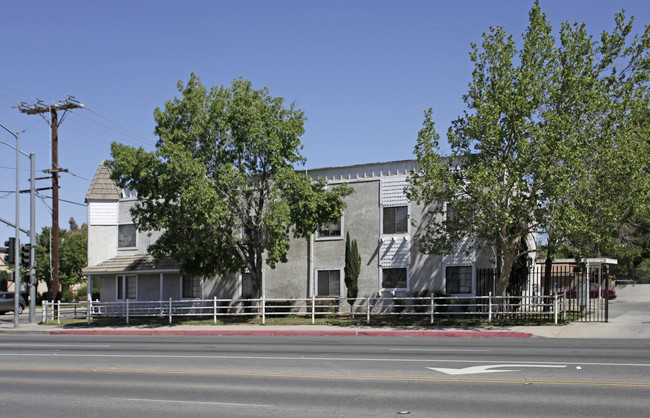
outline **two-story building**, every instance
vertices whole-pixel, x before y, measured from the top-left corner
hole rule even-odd
[[[324,226],[309,238],[292,240],[287,263],[278,264],[275,269],[265,266],[263,273],[262,293],[268,298],[301,298],[315,296],[345,297],[347,292],[344,284],[345,246],[346,233],[357,240],[361,261],[361,272],[358,280],[359,297],[389,294],[401,294],[440,290],[450,294],[468,296],[477,294],[477,268],[492,266],[489,257],[467,243],[461,244],[453,255],[425,255],[418,250],[412,239],[422,225],[426,211],[424,207],[408,200],[405,193],[408,175],[419,168],[416,159],[309,170],[305,172],[314,179],[324,178],[330,186],[346,182],[355,192],[345,198],[346,206],[341,222]],[[88,208],[88,268],[84,271],[90,280],[101,278],[101,301],[130,300],[162,300],[188,298],[244,298],[250,294],[250,278],[246,273],[230,274],[219,277],[194,277],[183,275],[177,263],[169,258],[155,262],[146,249],[159,236],[158,232],[139,232],[134,226],[129,210],[137,201],[136,192],[120,190],[110,178],[109,169],[102,163],[97,171],[86,197]]]

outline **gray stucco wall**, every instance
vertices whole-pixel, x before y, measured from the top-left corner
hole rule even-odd
[[[160,285],[160,274],[139,274],[138,277],[138,300],[151,301],[153,300],[158,301],[160,298],[160,293],[159,289]]]

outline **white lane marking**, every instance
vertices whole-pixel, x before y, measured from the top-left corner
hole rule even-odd
[[[29,349],[32,349],[44,347],[51,347],[74,348],[80,347],[87,348],[109,348],[113,346],[106,344],[44,344],[35,342],[33,343],[0,343],[0,347],[21,347]]]
[[[293,361],[297,360],[316,361],[353,361],[376,362],[412,362],[417,363],[426,362],[430,363],[434,362],[439,363],[478,363],[503,364],[503,362],[509,360],[485,360],[443,359],[403,359],[381,358],[362,358],[352,357],[348,358],[336,357],[296,357],[252,356],[227,356],[205,355],[166,355],[144,354],[116,354],[76,353],[52,353],[50,354],[62,357],[114,358],[147,358],[170,359],[236,360],[252,360]],[[583,366],[587,365],[600,366],[621,366],[650,367],[650,363],[607,363],[585,362],[561,362],[567,365],[578,365]],[[43,357],[45,353],[2,353],[2,357],[12,356],[35,357]],[[509,364],[530,364],[530,361],[509,361]],[[542,364],[557,365],[559,362],[536,362],[536,364]]]
[[[429,349],[425,348],[421,349],[417,348],[399,348],[397,349],[389,349],[389,351],[424,352],[490,352],[493,350],[481,349],[461,349],[449,348]]]
[[[123,400],[137,402],[167,403],[194,404],[196,404],[226,406],[256,407],[259,408],[269,408],[273,407],[272,405],[256,404],[229,403],[223,402],[217,402],[195,401],[174,400],[160,399],[150,399],[128,398],[112,398],[118,400]]]
[[[521,370],[502,370],[504,369],[494,370],[496,368],[506,367],[529,368],[566,368],[566,365],[531,364],[493,364],[495,365],[472,366],[458,369],[448,368],[441,368],[425,367],[428,369],[451,375],[481,374],[486,373],[511,372],[516,372]]]

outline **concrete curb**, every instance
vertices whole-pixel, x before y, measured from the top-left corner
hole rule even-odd
[[[533,334],[521,332],[503,331],[419,331],[371,330],[148,330],[144,329],[130,330],[107,330],[94,329],[90,330],[53,330],[48,333],[54,335],[189,335],[200,336],[204,335],[225,336],[362,336],[385,337],[453,337],[490,338],[494,337],[507,338],[532,338]]]

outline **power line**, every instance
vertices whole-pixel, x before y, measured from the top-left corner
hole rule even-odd
[[[112,132],[111,136],[116,134],[122,137],[130,138],[132,140],[138,143],[150,146],[155,144],[153,140],[149,140],[127,129],[115,124],[116,123],[111,122],[120,128],[120,130],[97,121],[86,116],[81,114],[73,114],[75,122],[99,131],[106,134],[107,132],[94,127],[77,120],[77,118],[82,118],[106,129]]]
[[[59,199],[59,201],[84,207],[88,205],[85,203],[80,203],[63,199]],[[52,197],[50,196],[39,196],[43,199],[52,199]]]
[[[86,178],[78,175],[68,170],[68,172],[67,173],[73,176],[89,182],[93,181],[91,180]]]
[[[68,129],[96,140],[105,144],[111,145],[110,144],[112,143],[109,141],[107,141],[103,139],[93,135],[68,126],[67,129]]]
[[[17,90],[4,87],[0,86],[0,90],[3,90],[28,96],[35,97],[42,97],[49,100],[54,100],[53,98],[47,97],[43,95],[39,95],[22,91]],[[23,100],[22,98],[18,100]]]
[[[89,108],[87,108],[88,111],[94,114],[112,124],[140,138],[150,145],[155,143],[155,142],[140,135],[114,122]]]

